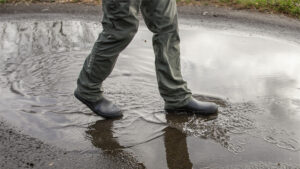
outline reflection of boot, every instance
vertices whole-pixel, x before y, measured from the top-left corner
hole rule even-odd
[[[117,140],[113,137],[113,133],[112,129],[114,120],[109,119],[107,120],[100,120],[98,121],[94,124],[88,127],[88,130],[86,131],[87,135],[91,140],[92,144],[96,147],[102,149],[105,155],[108,155],[112,161],[113,162],[117,162],[116,164],[121,166],[118,168],[128,168],[145,169],[145,166],[141,163],[131,154],[125,151],[124,152],[124,147],[119,144]]]
[[[95,124],[90,126],[88,131],[86,131],[87,134],[91,136],[91,141],[94,146],[100,148],[105,151],[112,151],[123,148],[118,142],[118,141],[113,138],[112,128],[113,124],[113,120],[100,120],[95,123]]]
[[[91,102],[83,98],[75,91],[74,94],[75,97],[87,106],[94,112],[99,115],[106,118],[117,118],[122,116],[121,110],[114,104],[110,101],[103,97],[102,99],[96,102]]]
[[[192,168],[192,164],[190,161],[188,152],[187,147],[186,138],[186,134],[185,134],[178,130],[177,129],[168,127],[168,128],[165,129],[164,141],[165,143],[166,152],[166,156],[168,167],[170,169],[190,169]]]
[[[187,104],[181,107],[172,109],[166,109],[166,111],[171,113],[173,112],[177,113],[178,112],[184,112],[197,114],[202,115],[212,115],[217,113],[218,111],[218,106],[214,103],[206,102],[202,102],[197,100],[193,98],[192,98]]]

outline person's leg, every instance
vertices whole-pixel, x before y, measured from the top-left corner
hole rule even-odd
[[[176,0],[142,0],[141,10],[147,26],[154,33],[153,40],[153,46],[155,53],[156,58],[155,59],[156,73],[159,89],[161,95],[165,101],[165,109],[181,107],[188,103],[191,98],[191,92],[188,88],[186,83],[182,78],[180,62],[180,48],[179,46],[180,40],[178,32],[177,13]]]
[[[103,19],[102,21],[103,29],[95,43],[91,52],[86,59],[77,81],[77,88],[75,92],[81,97],[91,102],[94,102],[102,98],[101,84],[107,77],[111,72],[116,62],[116,60],[120,52],[130,43],[138,29],[138,22],[137,15],[139,8],[139,0],[103,0],[102,9],[103,7]]]
[[[180,40],[178,30],[177,11],[176,0],[143,0],[141,6],[141,10],[146,23],[149,29],[154,33],[153,40],[153,46],[155,53],[156,58],[155,59],[156,72],[159,89],[161,95],[165,101],[165,110],[168,112],[186,112],[199,114],[204,115],[209,115],[217,113],[218,109],[217,105],[213,103],[201,102],[193,98],[191,92],[188,88],[186,83],[182,78],[180,62],[180,46],[179,48]]]

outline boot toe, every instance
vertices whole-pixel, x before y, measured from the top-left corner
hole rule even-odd
[[[214,114],[218,112],[218,107],[215,103],[207,102],[203,102],[193,99],[188,107],[187,107],[189,110],[189,106],[193,113],[203,115],[209,115]]]
[[[214,103],[209,103],[209,104],[206,109],[206,113],[209,115],[210,114],[214,114],[218,112],[218,106]]]
[[[119,107],[114,104],[108,100],[104,98],[96,107],[95,105],[95,109],[96,113],[104,117],[109,118],[121,117],[122,115],[122,113]]]

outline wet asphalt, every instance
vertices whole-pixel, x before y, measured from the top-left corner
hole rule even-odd
[[[139,31],[132,43],[120,55],[116,67],[111,75],[104,83],[105,95],[119,105],[124,112],[124,118],[116,120],[106,120],[95,115],[72,96],[76,79],[84,60],[100,30],[101,11],[99,6],[68,4],[35,4],[28,6],[20,4],[16,6],[10,5],[0,6],[0,87],[0,143],[0,168],[219,168],[300,168],[300,133],[298,129],[300,120],[300,58],[300,21],[287,17],[210,7],[193,7],[185,6],[179,7],[182,62],[182,71],[185,78],[197,99],[216,103],[221,107],[218,116],[206,118],[183,114],[181,115],[167,114],[163,111],[163,102],[158,93],[154,69],[154,56],[151,44],[151,34],[141,20]]]

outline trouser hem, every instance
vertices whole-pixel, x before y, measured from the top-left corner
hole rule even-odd
[[[103,97],[102,93],[96,94],[98,95],[93,94],[93,95],[89,93],[85,92],[82,92],[79,87],[77,87],[74,92],[75,93],[84,99],[91,102],[95,102],[101,100]]]
[[[178,102],[174,102],[170,103],[171,102],[165,102],[164,110],[165,109],[173,109],[185,106],[187,104],[191,101],[192,97],[191,95],[189,96],[182,101]]]

